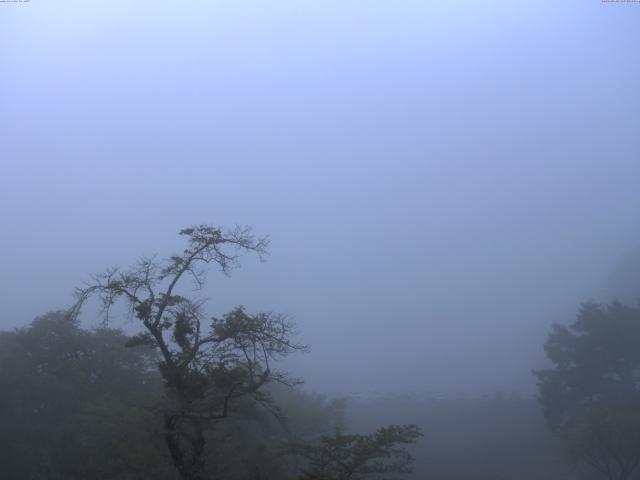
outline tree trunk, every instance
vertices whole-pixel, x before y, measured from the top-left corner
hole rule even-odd
[[[204,455],[206,442],[203,431],[202,424],[196,419],[188,420],[178,415],[173,415],[167,414],[165,417],[165,441],[171,456],[173,464],[180,476],[181,480],[205,480],[206,476]]]

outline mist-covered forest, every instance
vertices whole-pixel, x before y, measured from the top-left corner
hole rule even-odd
[[[326,1],[196,0],[182,3],[112,0],[50,2],[0,0],[0,479],[15,480],[627,480],[640,479],[640,121],[639,2],[462,0],[458,2],[363,0]]]

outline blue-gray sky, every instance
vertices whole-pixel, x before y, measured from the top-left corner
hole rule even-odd
[[[313,388],[325,391],[371,389],[485,392],[497,389],[532,391],[531,369],[543,363],[541,344],[552,321],[571,321],[579,301],[598,296],[615,261],[640,242],[640,55],[640,5],[581,0],[508,2],[471,0],[454,2],[357,0],[297,1],[31,1],[27,3],[0,3],[0,252],[1,328],[27,324],[36,315],[71,303],[70,293],[89,273],[151,253],[167,254],[180,248],[177,230],[192,223],[249,224],[273,239],[268,264],[247,260],[231,279],[213,276],[207,288],[212,315],[241,303],[252,309],[276,309],[293,315],[312,351],[287,365]]]

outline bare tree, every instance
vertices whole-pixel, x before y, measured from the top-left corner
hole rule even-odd
[[[93,277],[85,286],[76,290],[77,301],[71,311],[76,316],[89,298],[96,297],[100,300],[105,323],[109,321],[110,308],[119,301],[125,304],[130,317],[138,320],[143,330],[129,342],[129,346],[150,345],[158,350],[160,358],[159,369],[166,387],[167,399],[162,408],[164,419],[164,437],[174,465],[183,480],[200,480],[205,478],[206,431],[213,423],[230,415],[237,399],[250,397],[277,414],[277,409],[268,395],[260,389],[267,383],[273,381],[291,385],[297,382],[273,367],[273,361],[307,347],[295,342],[295,326],[283,315],[266,312],[248,314],[241,306],[218,318],[207,319],[203,309],[204,299],[178,294],[183,283],[190,284],[197,291],[204,287],[208,266],[216,266],[227,276],[235,268],[242,253],[255,252],[262,260],[267,252],[268,238],[255,238],[249,227],[227,230],[220,227],[202,225],[182,230],[179,234],[187,238],[187,245],[181,254],[159,261],[152,257],[144,257],[128,269],[113,268]]]

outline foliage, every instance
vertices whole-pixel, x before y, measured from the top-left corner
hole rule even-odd
[[[606,479],[629,479],[640,463],[640,340],[640,309],[615,302],[607,306],[591,303],[584,304],[578,314],[576,321],[570,326],[554,325],[545,346],[546,355],[553,364],[553,368],[535,371],[537,377],[541,404],[549,427],[565,439],[581,459],[599,471]]]
[[[343,426],[342,403],[338,401],[331,402],[318,395],[305,392],[299,389],[293,389],[274,383],[264,387],[265,391],[277,406],[277,415],[247,398],[239,400],[233,415],[206,431],[208,448],[207,453],[207,471],[211,478],[222,478],[226,480],[268,479],[275,480],[292,479],[298,459],[282,449],[282,445],[297,441],[303,442],[322,434],[335,427]]]
[[[504,395],[497,392],[493,395],[473,396],[469,395],[443,396],[436,397],[422,394],[408,395],[391,395],[367,401],[352,400],[347,403],[345,418],[350,430],[360,433],[369,432],[381,425],[392,423],[416,423],[426,434],[417,444],[409,448],[415,459],[412,472],[405,477],[414,480],[434,479],[441,480],[485,480],[506,479],[529,480],[590,480],[594,478],[590,469],[577,465],[567,457],[564,444],[546,428],[539,404],[535,399],[513,393]]]
[[[312,480],[348,480],[387,479],[394,478],[388,475],[409,473],[411,469],[412,457],[404,445],[414,443],[422,435],[416,425],[392,425],[378,429],[375,433],[369,435],[351,434],[344,434],[338,430],[332,435],[323,435],[316,444],[296,444],[292,446],[293,453],[307,460],[301,468],[301,479]]]
[[[346,399],[338,398],[331,400],[320,394],[306,392],[299,389],[289,389],[275,384],[269,387],[270,393],[284,413],[282,420],[279,424],[280,428],[285,432],[288,441],[294,440],[298,442],[312,441],[322,434],[328,434],[333,432],[337,429],[342,430],[346,427],[345,413]]]
[[[75,320],[62,312],[52,312],[37,319],[28,327],[11,332],[0,332],[0,425],[0,449],[3,453],[3,461],[0,465],[0,478],[51,479],[124,479],[145,478],[170,479],[170,465],[156,434],[160,426],[150,408],[160,393],[160,379],[153,367],[156,357],[152,350],[143,348],[133,350],[124,348],[127,337],[119,331],[101,328],[93,331],[82,330]]]
[[[267,312],[249,313],[241,306],[217,318],[206,319],[202,299],[178,293],[182,280],[190,278],[197,289],[204,287],[206,265],[213,262],[227,275],[237,263],[239,250],[266,254],[266,239],[255,240],[248,229],[225,230],[201,225],[181,232],[188,239],[185,251],[162,262],[146,257],[130,268],[108,270],[77,291],[78,301],[70,311],[49,313],[22,330],[0,333],[0,450],[10,458],[0,466],[2,478],[69,480],[129,480],[146,478],[196,480],[215,479],[291,479],[299,456],[309,461],[302,478],[332,472],[328,478],[386,478],[379,475],[407,472],[412,459],[402,444],[413,443],[420,434],[415,426],[388,426],[371,435],[324,435],[316,445],[303,443],[332,427],[342,427],[342,402],[327,402],[321,397],[275,388],[292,386],[298,382],[274,368],[275,360],[306,347],[294,341],[295,327],[285,316]],[[137,319],[142,331],[131,337],[108,327],[111,306],[123,300],[131,317]],[[79,328],[79,311],[91,296],[101,300],[105,319],[101,328],[90,331]],[[293,442],[297,456],[284,455],[278,446]]]
[[[164,432],[159,410],[163,405],[162,381],[156,366],[157,356],[153,348],[124,348],[133,338],[111,329],[84,330],[64,312],[53,312],[38,318],[30,326],[11,332],[0,332],[0,438],[3,461],[0,465],[0,478],[14,479],[91,480],[175,479],[174,467],[163,439]],[[249,398],[240,399],[235,406],[235,414],[206,431],[207,476],[232,480],[267,478],[282,480],[290,477],[294,459],[281,455],[281,443],[310,438],[342,424],[341,402],[328,402],[320,396],[272,384],[264,387],[278,404],[280,413],[277,417]]]
[[[183,479],[203,479],[207,471],[206,460],[207,429],[212,427],[212,422],[226,419],[241,400],[249,398],[277,414],[277,409],[263,387],[272,381],[292,386],[296,380],[273,368],[273,361],[296,351],[304,350],[305,346],[294,341],[295,327],[285,316],[266,312],[249,314],[241,306],[220,317],[208,320],[203,310],[204,300],[179,294],[178,289],[186,278],[197,291],[204,287],[208,264],[216,265],[227,275],[237,266],[240,252],[255,252],[261,259],[266,255],[267,239],[254,237],[249,228],[236,228],[232,230],[202,225],[185,229],[179,233],[187,239],[187,245],[183,252],[161,261],[146,257],[128,269],[114,268],[94,277],[86,286],[77,290],[77,302],[71,313],[75,315],[89,298],[97,296],[103,305],[104,321],[108,321],[112,305],[121,299],[127,307],[130,315],[138,320],[143,332],[130,341],[129,345],[142,345],[154,347],[160,356],[159,371],[164,381],[168,400],[163,407],[165,441],[175,467]]]

